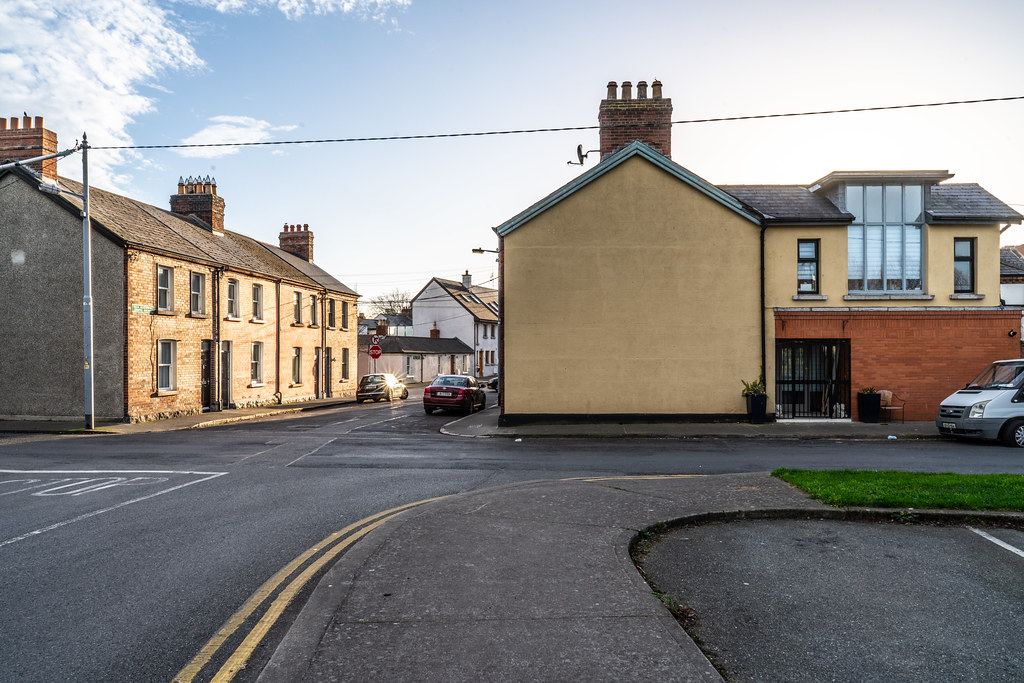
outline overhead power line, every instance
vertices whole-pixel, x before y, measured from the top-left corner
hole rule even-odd
[[[89,146],[94,150],[148,149],[167,149],[288,145],[390,141],[433,139],[509,135],[590,130],[599,129],[599,125],[575,126],[506,130],[409,135],[279,141],[200,143],[151,145]],[[1024,96],[1007,97],[883,106],[768,114],[721,117],[672,121],[670,125],[679,125],[764,119],[824,115],[960,105],[1024,100]]]

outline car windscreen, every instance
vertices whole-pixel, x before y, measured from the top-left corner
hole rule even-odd
[[[369,385],[379,384],[384,381],[384,377],[381,375],[367,375],[362,378],[360,384],[364,386]]]
[[[1013,389],[1019,387],[1024,380],[1024,363],[1003,364],[994,362],[969,384],[967,388],[972,389]]]

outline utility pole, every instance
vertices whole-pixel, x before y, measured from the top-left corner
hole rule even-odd
[[[83,224],[83,338],[84,360],[84,409],[85,427],[90,430],[95,428],[94,402],[93,335],[92,289],[91,280],[91,226],[89,208],[88,149],[86,135],[83,131],[82,146],[83,179],[82,183],[83,189],[82,193],[83,207],[82,214]]]

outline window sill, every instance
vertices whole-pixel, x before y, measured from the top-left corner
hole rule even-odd
[[[291,323],[292,328],[293,327],[304,327],[306,326],[302,323],[300,322],[295,322]]]
[[[849,294],[842,297],[847,301],[867,301],[890,300],[901,300],[930,301],[934,300],[936,296],[919,293],[902,293],[880,294],[861,294]]]
[[[249,322],[255,324],[265,324],[267,320],[260,318],[253,318],[249,320]]]
[[[170,390],[166,389],[164,390],[159,390],[153,394],[157,397],[161,397],[174,396],[178,395],[178,390]]]
[[[329,331],[333,331],[337,329],[337,328],[331,325],[327,325],[325,329]]]
[[[301,383],[293,383],[289,384],[289,387],[302,387],[303,385],[303,383],[299,382]]]
[[[187,313],[187,317],[197,319],[208,319],[211,317],[209,314],[203,313],[192,312],[188,314]]]
[[[807,300],[810,301],[825,301],[828,299],[828,295],[813,294],[807,293],[809,294],[796,294],[791,298],[795,301]]]
[[[980,300],[985,298],[985,295],[981,294],[973,293],[957,293],[949,295],[950,300]]]
[[[308,328],[319,329],[320,326],[317,324],[311,324],[307,325]]]
[[[250,388],[261,388],[266,386],[267,385],[263,382],[252,382],[247,386]]]
[[[231,316],[229,315],[224,318],[225,321],[234,322],[241,322],[241,318],[236,316]]]
[[[173,310],[169,310],[157,309],[152,312],[153,315],[164,316],[174,316],[178,314]]]

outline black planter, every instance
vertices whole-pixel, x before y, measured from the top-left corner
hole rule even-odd
[[[878,423],[880,414],[880,405],[881,395],[878,393],[859,393],[857,395],[859,421],[867,423]]]
[[[766,414],[767,402],[767,395],[762,394],[758,395],[746,395],[746,401],[748,418],[751,423],[760,424],[767,422]]]

